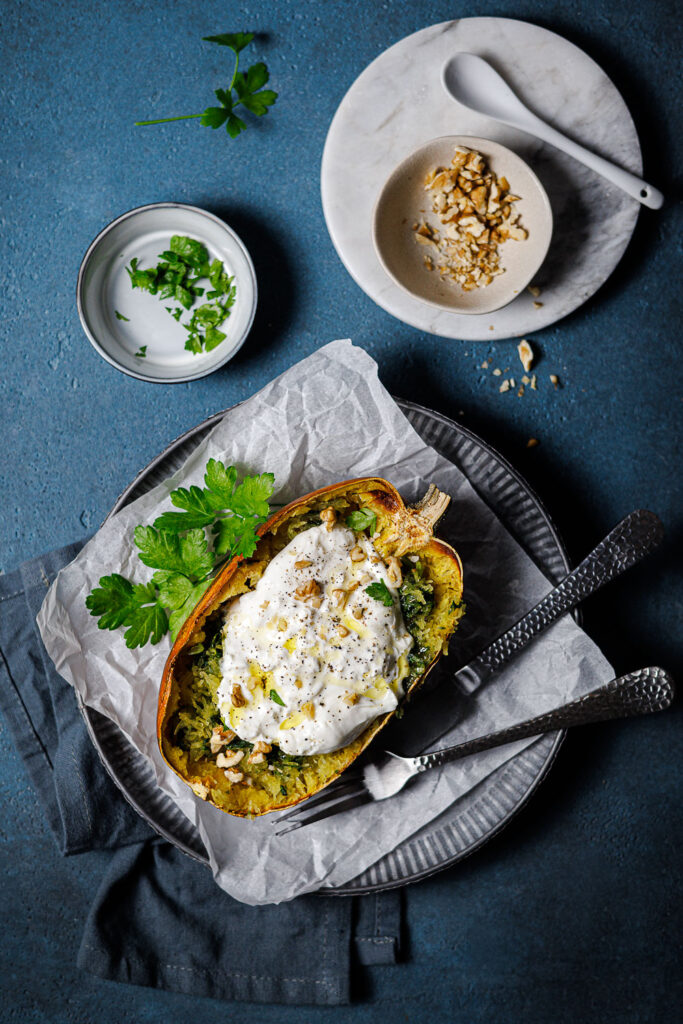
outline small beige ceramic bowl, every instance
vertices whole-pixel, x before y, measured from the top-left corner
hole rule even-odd
[[[392,173],[382,188],[375,207],[373,223],[373,239],[377,255],[387,273],[405,290],[422,301],[459,314],[476,314],[489,313],[510,303],[530,282],[542,264],[549,247],[552,231],[552,212],[546,192],[537,177],[525,162],[509,149],[490,140],[472,136],[459,135],[441,137],[426,143],[401,163]],[[443,229],[436,215],[431,212],[431,200],[423,185],[428,172],[440,166],[448,167],[458,146],[478,151],[485,157],[491,170],[499,177],[507,178],[511,191],[520,197],[513,208],[520,216],[520,223],[529,233],[525,240],[508,240],[500,245],[500,264],[506,272],[495,277],[490,285],[465,292],[458,283],[444,278],[436,270],[428,271],[424,259],[431,248],[417,244],[412,225],[425,220],[437,229]]]

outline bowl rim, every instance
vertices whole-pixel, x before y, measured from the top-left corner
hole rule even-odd
[[[526,160],[509,147],[493,139],[472,135],[442,135],[428,140],[413,150],[398,163],[385,179],[376,197],[372,215],[372,237],[374,252],[383,269],[391,279],[402,291],[428,306],[458,315],[484,316],[503,308],[519,297],[542,265],[549,250],[554,228],[554,219],[551,205],[546,190],[535,172]],[[472,142],[492,144],[519,160],[525,167],[540,194],[549,225],[547,241],[532,271],[513,295],[483,310],[476,310],[460,308],[430,299],[416,293],[395,276],[384,260],[377,238],[378,213],[380,204],[390,182],[423,150],[437,143],[451,141],[456,145],[468,145]]]
[[[242,347],[252,327],[258,302],[258,289],[256,275],[252,259],[242,240],[232,228],[221,218],[209,211],[195,205],[171,201],[163,201],[141,205],[129,210],[118,216],[104,226],[89,245],[80,263],[76,286],[76,304],[81,325],[89,341],[101,357],[116,369],[132,378],[155,384],[168,384],[183,383],[202,378],[216,371],[232,359]],[[179,209],[188,210],[211,220],[229,235],[240,250],[246,261],[252,288],[251,308],[247,323],[237,344],[225,357],[216,364],[193,373],[184,373],[180,375],[162,378],[131,369],[123,365],[104,349],[90,328],[84,311],[85,273],[94,252],[108,234],[121,223],[144,212],[158,209]]]

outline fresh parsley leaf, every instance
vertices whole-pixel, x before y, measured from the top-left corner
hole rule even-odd
[[[246,477],[233,493],[229,507],[233,512],[243,516],[267,516],[269,511],[268,499],[273,492],[274,478],[273,473],[265,473],[258,476]]]
[[[383,581],[376,581],[369,585],[365,590],[368,595],[379,601],[384,605],[388,607],[394,605],[394,599],[385,582]]]
[[[226,129],[231,138],[235,138],[244,130],[246,130],[247,126],[245,122],[240,118],[237,115],[231,114],[226,125]]]
[[[124,634],[124,639],[127,647],[131,649],[143,646],[149,641],[154,645],[158,643],[168,629],[168,621],[165,611],[159,605],[155,604],[139,609]]]
[[[147,345],[143,345],[139,347],[138,351],[134,354],[136,358],[145,358],[147,350]]]
[[[225,333],[213,327],[209,327],[206,331],[204,338],[204,350],[208,352],[215,348],[225,339],[226,335]]]
[[[201,116],[201,125],[209,127],[213,129],[218,129],[223,125],[230,115],[232,105],[226,106],[217,107],[209,107],[204,110]]]
[[[201,37],[206,41],[226,46],[238,53],[248,45],[254,38],[254,33],[246,32],[240,32],[236,33],[227,33],[206,37]]]
[[[182,626],[210,584],[210,578],[194,585],[183,573],[158,570],[151,579],[157,585],[159,602],[170,611],[169,624],[172,639],[175,640]]]
[[[195,582],[202,580],[213,568],[213,557],[207,549],[207,541],[203,529],[191,529],[183,536],[156,529],[152,526],[138,526],[134,532],[134,541],[140,552],[140,560],[148,567],[178,571],[194,578]]]
[[[371,536],[376,532],[377,520],[377,515],[369,509],[364,507],[350,513],[346,520],[346,525],[355,531],[369,530]]]
[[[125,268],[130,277],[132,289],[138,288],[142,290],[150,291],[155,288],[157,273],[155,269],[143,270],[139,270],[138,265],[139,261],[136,257],[131,260],[130,267]]]
[[[279,705],[284,707],[285,703],[274,689],[271,689],[269,695],[271,700]]]
[[[122,314],[117,310],[115,310],[115,315],[117,319],[121,321],[130,322],[130,318],[127,317]]]
[[[240,556],[249,557],[254,553],[257,544],[256,527],[262,523],[264,519],[244,519],[237,516],[229,516],[218,520],[214,527],[214,551],[219,555],[230,553],[230,557]]]
[[[234,466],[227,466],[215,459],[210,459],[207,464],[204,478],[206,487],[213,495],[211,500],[214,504],[214,508],[223,509],[230,507],[230,502],[236,485],[237,471]]]
[[[185,236],[174,235],[171,239],[170,247],[171,251],[181,257],[184,263],[192,267],[197,271],[201,271],[208,262],[208,252],[203,243]]]
[[[156,599],[154,588],[132,584],[120,574],[115,573],[101,578],[98,586],[86,598],[86,606],[92,615],[100,617],[98,628],[112,630],[126,623],[127,619],[142,605]]]
[[[98,628],[111,630],[123,625],[128,627],[124,635],[126,645],[130,648],[144,645],[151,638],[152,643],[157,644],[168,628],[168,620],[162,607],[158,603],[154,584],[132,584],[118,573],[100,578],[99,585],[87,596],[85,604],[91,615],[99,617]]]
[[[245,73],[239,70],[240,52],[255,38],[253,33],[238,32],[240,33],[225,33],[202,38],[206,41],[228,47],[235,55],[232,77],[227,87],[213,90],[221,106],[209,106],[200,114],[186,115],[136,122],[136,126],[157,124],[182,120],[199,118],[202,126],[218,129],[224,124],[231,138],[235,138],[248,127],[247,123],[235,113],[235,108],[242,106],[253,115],[260,117],[266,114],[277,99],[277,93],[272,90],[263,88],[269,80],[269,71],[262,61],[251,65]]]

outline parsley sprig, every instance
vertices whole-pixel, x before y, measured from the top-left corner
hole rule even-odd
[[[249,126],[235,111],[240,106],[255,116],[264,116],[277,99],[278,93],[263,87],[270,81],[267,66],[261,61],[249,67],[246,73],[239,71],[239,54],[254,38],[254,33],[249,32],[223,33],[215,36],[203,37],[203,41],[225,46],[232,50],[235,56],[232,78],[226,89],[217,89],[213,91],[221,106],[209,106],[201,113],[137,122],[136,126],[151,125],[186,119],[200,118],[202,125],[217,129],[225,124],[227,132],[234,139]]]
[[[171,501],[180,512],[163,512],[150,527],[141,525],[134,530],[134,540],[141,563],[156,570],[148,583],[134,583],[117,573],[102,577],[85,602],[90,614],[99,619],[98,628],[113,630],[124,625],[126,646],[132,648],[144,646],[149,640],[155,645],[170,630],[173,639],[211,582],[219,565],[238,554],[248,557],[254,552],[257,542],[256,529],[266,520],[269,510],[268,499],[273,491],[274,475],[267,473],[245,478],[238,484],[236,468],[212,459],[207,464],[204,479],[205,487],[178,488],[170,493]],[[213,534],[213,545],[209,545],[206,528]]]

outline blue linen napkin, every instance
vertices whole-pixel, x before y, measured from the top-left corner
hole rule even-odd
[[[10,574],[0,576],[0,710],[37,793],[62,855],[98,849],[113,853],[88,916],[79,953],[79,967],[106,979],[219,999],[288,1004],[340,1005],[350,1002],[352,973],[361,965],[396,963],[400,952],[401,900],[397,891],[351,899],[310,895],[276,906],[254,907],[239,903],[217,887],[209,870],[161,839],[127,803],[107,773],[89,737],[72,688],[57,673],[44,648],[34,618],[56,573],[79,553],[80,542],[27,562]],[[239,941],[242,935],[258,936],[258,957],[254,956],[254,944]]]

